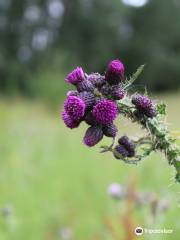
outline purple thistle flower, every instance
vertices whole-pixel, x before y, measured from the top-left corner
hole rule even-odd
[[[101,128],[102,127],[96,126],[91,126],[93,127],[89,127],[86,132],[84,137],[84,141],[83,139],[85,145],[88,145],[86,146],[91,147],[95,145],[102,140],[103,136],[103,132]]]
[[[77,84],[77,90],[80,92],[86,91],[90,91],[93,92],[94,90],[94,86],[93,85],[89,80],[85,79],[85,80]]]
[[[64,108],[66,112],[74,121],[78,121],[84,116],[85,112],[86,106],[84,102],[81,98],[74,96],[69,96],[64,103]]]
[[[79,95],[79,97],[83,100],[86,105],[86,108],[92,108],[95,103],[95,97],[93,93],[84,91],[85,92],[81,92]]]
[[[80,67],[78,67],[72,71],[66,78],[66,80],[65,78],[66,82],[76,85],[76,84],[81,82],[85,79],[85,75],[83,69]]]
[[[126,93],[118,84],[118,86],[114,85],[116,86],[112,86],[111,89],[111,96],[112,96],[114,100],[120,100],[124,98]]]
[[[124,67],[123,63],[119,60],[114,60],[110,62],[107,69],[105,76],[106,81],[111,85],[118,84],[118,83],[123,81],[124,79]]]
[[[114,150],[115,150],[113,153],[116,159],[120,159],[120,158],[119,154],[123,156],[121,157],[128,157],[129,153],[125,147],[121,145],[117,145]]]
[[[102,99],[104,100],[101,100],[94,106],[93,111],[93,115],[98,123],[106,125],[107,124],[112,123],[115,118],[117,117],[118,113],[117,106],[113,101],[105,99]]]
[[[138,94],[136,95],[132,98],[132,102],[136,107],[139,111],[140,112],[144,114],[148,117],[152,118],[157,115],[157,113],[154,105],[151,100],[152,99],[150,99],[146,96]]]
[[[86,78],[93,84],[93,85],[97,87],[101,87],[105,82],[105,80],[104,76],[102,76],[98,73],[93,73],[91,74]]]
[[[115,138],[118,131],[117,127],[112,123],[109,124],[104,126],[103,127],[103,132],[105,136]]]
[[[118,143],[124,147],[125,147],[125,148],[128,152],[128,157],[133,157],[135,153],[135,144],[126,136],[122,136],[118,141]]]
[[[79,126],[80,122],[81,121],[74,121],[64,110],[62,113],[62,118],[66,126],[71,129],[76,128]]]
[[[77,96],[78,94],[79,93],[75,90],[71,90],[67,92],[67,97],[72,96]]]

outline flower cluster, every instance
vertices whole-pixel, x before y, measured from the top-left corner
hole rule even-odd
[[[64,103],[64,110],[62,114],[62,118],[64,122],[67,127],[72,129],[78,127],[83,120],[90,126],[87,130],[84,137],[84,144],[90,147],[94,146],[102,139],[104,135],[108,137],[115,138],[118,131],[117,127],[115,126],[113,122],[118,115],[118,110],[116,101],[124,98],[126,94],[125,90],[123,89],[124,75],[124,66],[122,62],[118,60],[114,60],[109,63],[105,76],[103,76],[98,73],[92,73],[88,76],[81,67],[78,67],[69,74],[66,78],[66,82],[71,84],[75,86],[76,90],[69,91],[67,94],[67,98]]]
[[[165,104],[155,104],[148,96],[141,94],[131,94],[129,90],[132,84],[142,72],[144,65],[140,66],[134,74],[128,80],[125,76],[125,69],[123,63],[119,60],[113,60],[108,65],[104,76],[98,73],[86,74],[82,68],[78,67],[71,72],[66,78],[65,81],[77,88],[67,92],[67,98],[64,103],[64,109],[62,113],[62,118],[66,126],[71,129],[79,127],[81,122],[85,122],[88,126],[83,139],[84,144],[90,147],[94,146],[102,140],[105,135],[113,139],[111,146],[102,146],[102,152],[111,152],[115,158],[130,164],[136,164],[143,159],[148,156],[154,151],[160,151],[165,155],[170,165],[174,165],[177,172],[176,177],[176,181],[180,182],[180,149],[175,143],[175,139],[171,136],[165,123],[162,119],[166,114]],[[114,122],[118,115],[124,116],[134,122],[138,123],[142,128],[146,130],[146,135],[136,140],[130,140],[127,136],[123,136],[118,140],[118,144],[114,146],[116,135],[117,137],[118,130]]]

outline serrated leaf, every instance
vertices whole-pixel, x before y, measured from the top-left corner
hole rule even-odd
[[[131,77],[128,81],[128,83],[125,87],[125,89],[129,87],[131,85],[132,85],[133,82],[139,77],[143,70],[145,66],[145,65],[146,64],[140,66],[140,68],[139,66],[137,70]]]

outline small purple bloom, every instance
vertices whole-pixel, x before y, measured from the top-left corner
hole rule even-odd
[[[90,92],[88,91],[93,92],[94,90],[94,86],[93,85],[89,80],[85,79],[84,81],[78,83],[77,85],[77,89],[80,93],[81,92],[85,91]]]
[[[108,124],[103,126],[103,132],[105,136],[115,138],[118,131],[117,127],[112,123]]]
[[[76,84],[81,82],[85,79],[85,75],[83,69],[80,67],[78,67],[72,71],[66,78],[66,80],[65,78],[66,82],[76,85]]]
[[[78,121],[74,121],[64,110],[62,113],[62,118],[66,126],[71,129],[76,128],[79,126],[80,122]]]
[[[113,198],[117,199],[124,198],[126,196],[126,192],[125,187],[117,183],[113,183],[109,185],[108,190],[109,191],[107,191],[109,195]]]
[[[106,125],[107,124],[112,123],[115,118],[117,117],[118,113],[117,105],[112,101],[111,100],[103,99],[96,104],[93,109],[93,115],[98,123]]]
[[[106,81],[111,85],[118,84],[118,83],[123,81],[124,79],[124,69],[125,71],[123,63],[119,60],[114,60],[110,62],[107,69],[105,76]]]
[[[86,106],[84,102],[81,98],[74,96],[69,96],[64,103],[64,107],[65,111],[74,121],[78,121],[84,116],[85,112]]]
[[[91,147],[95,145],[102,140],[103,136],[103,132],[101,128],[102,127],[96,126],[91,126],[93,127],[89,127],[86,132],[84,138],[84,144],[88,146],[89,147]]]
[[[132,98],[132,102],[141,113],[146,115],[148,117],[152,118],[156,116],[157,114],[155,107],[152,101],[148,97],[143,95],[138,94],[136,95]]]

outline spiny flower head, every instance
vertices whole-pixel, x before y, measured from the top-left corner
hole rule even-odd
[[[65,78],[66,82],[76,85],[76,84],[81,82],[85,79],[85,75],[83,69],[80,67],[78,67],[75,69],[70,73],[69,74],[66,78],[66,80]]]
[[[81,121],[74,121],[64,110],[62,113],[62,118],[66,126],[71,129],[76,128],[79,126],[80,122]]]
[[[103,124],[108,124],[113,122],[113,121],[117,116],[118,112],[116,103],[110,100],[104,99],[102,99],[94,106],[93,111],[93,115],[98,123]]]
[[[138,94],[134,96],[133,95],[132,102],[136,107],[139,111],[140,112],[144,114],[148,117],[152,118],[153,117],[157,115],[156,110],[154,105],[152,101],[147,96]]]
[[[106,81],[111,85],[118,84],[118,83],[123,81],[124,79],[124,69],[125,71],[123,63],[119,60],[114,60],[110,62],[107,69],[105,76]]]
[[[64,103],[64,107],[65,111],[74,121],[78,121],[84,116],[85,112],[86,106],[84,102],[81,98],[74,96],[69,96]]]
[[[95,146],[96,144],[102,140],[103,136],[103,132],[100,126],[91,126],[93,127],[89,127],[86,132],[84,138],[84,144],[88,146],[89,147]]]

